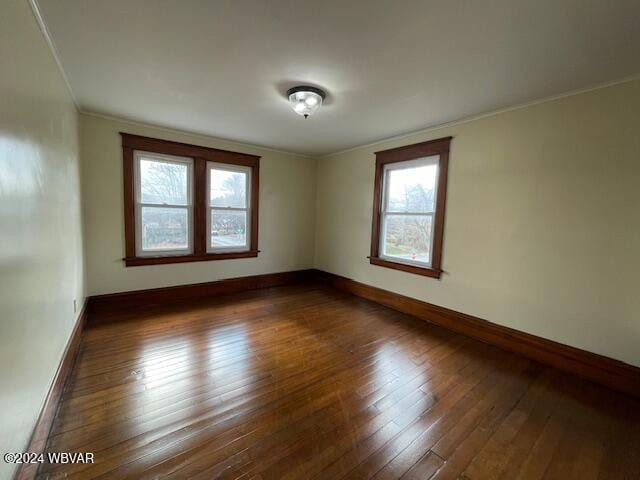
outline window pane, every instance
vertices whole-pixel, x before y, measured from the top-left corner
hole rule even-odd
[[[435,201],[435,190],[437,171],[437,165],[426,165],[413,168],[390,170],[388,174],[388,184],[387,189],[388,193],[387,206],[387,211],[406,212],[433,212]]]
[[[188,208],[181,208],[142,207],[141,223],[141,234],[142,248],[144,251],[165,250],[188,249]]]
[[[221,170],[212,168],[210,171],[210,205],[216,207],[223,207],[246,208],[246,192],[247,174],[243,172]]]
[[[386,215],[386,221],[384,234],[383,255],[402,259],[430,263],[431,234],[432,230],[432,215]]]
[[[140,164],[141,199],[142,203],[181,205],[188,205],[188,166],[185,164],[167,163],[165,162],[142,158]]]
[[[246,234],[246,224],[247,216],[245,211],[229,211],[211,210],[211,244],[213,248],[229,248],[242,247],[247,245]]]

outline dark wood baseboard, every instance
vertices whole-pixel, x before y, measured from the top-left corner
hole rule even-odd
[[[79,352],[81,335],[88,318],[88,301],[85,300],[83,307],[77,319],[66,346],[59,365],[34,428],[25,452],[38,453],[44,452],[49,434],[58,409],[58,406],[68,379],[72,371]],[[14,480],[24,480],[36,478],[39,463],[34,464],[20,464],[14,475]]]
[[[137,308],[191,301],[213,296],[286,285],[312,280],[316,275],[316,270],[310,269],[234,278],[210,282],[133,291],[93,296],[89,297],[90,324],[110,322],[109,314],[116,313]]]
[[[459,333],[519,354],[556,368],[582,377],[636,397],[640,397],[640,368],[610,358],[496,324],[483,319],[462,313],[368,285],[334,274],[318,271],[316,276],[325,284],[441,326]]]

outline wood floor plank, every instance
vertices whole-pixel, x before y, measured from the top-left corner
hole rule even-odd
[[[445,461],[431,450],[422,457],[404,474],[400,478],[403,480],[429,480],[441,468]]]
[[[492,435],[483,434],[483,437],[488,439],[485,445],[478,452],[477,443],[481,440],[475,440],[473,462],[463,471],[468,478],[477,478],[496,479],[500,477],[508,462],[515,453],[515,442],[517,437],[524,438],[521,430],[543,398],[550,383],[553,379],[553,371],[547,370],[533,382],[527,392],[514,408],[507,412],[503,421],[497,421],[493,424],[497,427]],[[461,438],[454,442],[439,442],[432,449],[443,458],[450,458],[458,448],[465,444]],[[482,421],[486,425],[486,416]]]
[[[520,361],[508,366],[511,367],[501,372],[495,371],[483,382],[479,384],[457,404],[443,411],[441,416],[431,424],[413,441],[375,475],[378,480],[385,479],[398,478],[420,458],[436,445],[443,436],[452,431],[466,418],[470,417],[474,425],[482,420],[485,413],[492,410],[496,403],[519,395],[523,385],[519,384],[520,376],[512,373],[521,373],[532,366],[528,361]],[[495,408],[494,412],[500,410]]]
[[[248,480],[341,479],[521,479],[566,478],[597,479],[640,478],[640,462],[634,453],[640,446],[640,402],[371,302],[317,284],[310,283],[234,294],[178,305],[109,314],[83,333],[79,356],[64,393],[46,448],[50,451],[94,452],[95,464],[41,464],[38,478],[176,478],[228,478]]]

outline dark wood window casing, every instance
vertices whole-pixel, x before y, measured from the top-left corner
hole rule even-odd
[[[260,156],[252,155],[140,136],[121,132],[123,156],[124,200],[125,241],[125,256],[124,261],[126,266],[135,266],[258,257],[258,245],[259,179]],[[189,158],[193,159],[193,242],[192,253],[180,255],[136,256],[136,196],[134,153],[140,151]],[[208,196],[207,195],[207,162],[248,167],[251,169],[250,183],[249,208],[250,212],[248,250],[220,253],[207,252],[207,221],[206,217]]]
[[[383,151],[376,152],[376,162],[373,207],[372,233],[371,238],[370,263],[376,265],[439,279],[442,273],[441,264],[445,212],[447,177],[450,144],[452,137],[446,137],[438,139]],[[405,162],[435,155],[439,156],[438,165],[437,190],[436,194],[431,256],[431,262],[429,266],[417,265],[390,260],[389,257],[382,258],[380,248],[384,186],[385,165],[401,162]]]

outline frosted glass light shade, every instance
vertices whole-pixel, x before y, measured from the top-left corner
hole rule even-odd
[[[287,93],[290,104],[294,111],[306,118],[317,110],[322,104],[326,94],[318,88],[305,86],[291,88]]]

